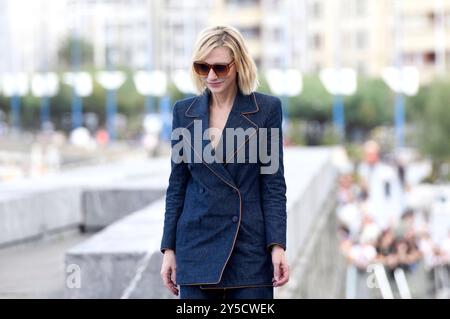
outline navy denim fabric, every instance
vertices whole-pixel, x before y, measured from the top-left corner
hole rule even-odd
[[[229,288],[201,289],[199,286],[193,285],[191,286],[180,286],[180,299],[206,299],[210,300],[225,299],[273,299],[273,287],[257,287],[235,288]]]
[[[255,163],[236,163],[238,153],[245,150],[246,161],[249,148],[249,140],[233,142],[240,152],[225,154],[226,138],[225,130],[217,147],[218,157],[227,159],[227,163],[215,162],[173,163],[166,195],[166,204],[163,237],[161,243],[161,251],[167,248],[175,250],[177,267],[176,273],[177,285],[201,284],[210,287],[227,287],[265,285],[272,285],[273,267],[271,262],[270,245],[279,244],[286,250],[286,187],[284,175],[281,126],[282,122],[282,113],[281,102],[279,98],[256,92],[245,96],[239,90],[224,128],[253,128],[257,130],[261,128],[280,128],[279,159],[279,168],[274,174],[260,174],[260,167],[269,165],[259,161]],[[177,101],[174,107],[172,128],[187,128],[191,133],[191,140],[187,141],[188,136],[172,141],[172,147],[182,139],[190,144],[183,156],[200,157],[194,150],[194,120],[201,120],[203,133],[209,126],[209,109],[210,91],[207,90],[201,95]],[[202,141],[201,145],[202,151],[210,141]],[[266,140],[269,151],[271,139],[270,133]],[[257,133],[250,138],[257,138]]]

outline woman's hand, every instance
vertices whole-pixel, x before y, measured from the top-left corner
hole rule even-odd
[[[175,253],[173,250],[169,249],[165,249],[164,251],[164,255],[161,270],[161,274],[164,284],[174,295],[178,295],[179,291],[176,284],[176,264]]]
[[[271,250],[272,260],[274,271],[274,278],[272,279],[274,287],[278,287],[282,286],[288,282],[289,278],[289,268],[285,256],[285,252],[282,247],[278,245],[274,245]]]

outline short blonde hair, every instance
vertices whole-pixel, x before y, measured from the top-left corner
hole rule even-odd
[[[218,47],[226,47],[230,49],[233,59],[234,59],[237,72],[237,81],[238,87],[244,95],[249,95],[258,87],[259,83],[257,76],[257,67],[249,52],[242,35],[238,30],[230,26],[214,26],[206,28],[200,32],[196,42],[192,58],[192,62],[203,60],[212,50]],[[191,65],[191,76],[195,86],[201,94],[207,88],[199,75],[194,72],[193,65]]]

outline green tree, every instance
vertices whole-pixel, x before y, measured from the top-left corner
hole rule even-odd
[[[441,177],[440,173],[442,165],[450,160],[450,117],[448,113],[450,97],[450,78],[438,78],[431,83],[419,96],[418,102],[426,102],[422,104],[416,103],[414,107],[414,121],[417,127],[416,139],[420,150],[431,158],[433,165],[431,180],[435,180]]]
[[[391,125],[393,118],[393,111],[394,105],[393,94],[382,80],[378,78],[363,78],[359,77],[357,85],[357,90],[354,95],[345,97],[344,102],[347,130],[358,129],[362,129],[368,131],[380,125]]]
[[[80,64],[82,67],[89,66],[93,65],[93,47],[91,43],[81,38],[67,37],[62,43],[58,51],[58,56],[60,63],[60,67],[67,69],[72,65],[72,57],[73,49],[79,50],[80,58]]]
[[[331,117],[331,113],[332,97],[325,89],[317,75],[306,74],[303,78],[303,86],[302,93],[298,96],[293,97],[289,99],[289,118],[300,118],[308,120],[328,121]]]

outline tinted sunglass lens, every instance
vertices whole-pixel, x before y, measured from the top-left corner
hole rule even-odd
[[[196,72],[203,75],[207,75],[209,72],[209,66],[203,63],[194,63],[194,68]]]
[[[215,65],[214,68],[214,72],[218,75],[226,75],[227,73],[227,66],[225,65]]]

